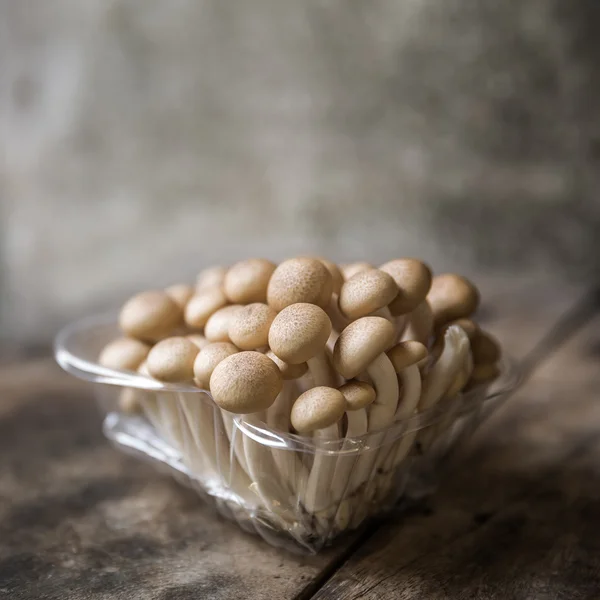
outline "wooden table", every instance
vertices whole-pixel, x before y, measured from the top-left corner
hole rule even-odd
[[[481,317],[511,353],[523,359],[529,377],[522,388],[453,459],[443,477],[438,493],[419,508],[396,516],[315,557],[300,558],[277,551],[221,519],[196,500],[195,496],[149,467],[112,449],[100,434],[101,419],[87,386],[62,373],[49,359],[12,362],[0,368],[0,598],[60,600],[107,599],[145,600],[238,599],[425,599],[600,598],[600,293],[554,282],[492,278],[481,285],[487,302]]]

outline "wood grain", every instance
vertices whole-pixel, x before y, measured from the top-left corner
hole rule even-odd
[[[600,340],[600,318],[596,319],[549,360],[499,415],[454,460],[437,494],[429,501],[429,510],[406,516],[378,530],[337,573],[317,593],[315,598],[429,599],[598,598],[600,589],[600,408],[596,395],[600,385],[598,344]]]

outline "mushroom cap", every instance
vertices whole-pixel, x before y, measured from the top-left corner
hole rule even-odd
[[[398,293],[398,288],[393,278],[388,274],[377,269],[370,269],[356,274],[346,281],[342,286],[339,297],[339,308],[346,317],[353,320],[371,314],[384,307],[394,300]]]
[[[161,381],[170,382],[178,382],[191,381],[194,376],[193,365],[199,350],[191,341],[184,337],[171,337],[158,342],[150,351],[147,358],[147,365],[148,371],[152,377]]]
[[[408,367],[418,363],[428,357],[428,351],[425,345],[417,341],[410,340],[408,341],[400,342],[387,352],[396,372],[400,372]]]
[[[205,347],[211,343],[201,334],[188,334],[190,335],[185,336],[201,350]]]
[[[393,315],[400,315],[405,314],[413,310],[426,298],[431,286],[432,280],[432,274],[430,269],[426,264],[419,260],[411,258],[403,258],[390,261],[380,266],[379,269],[389,274],[394,280],[397,285],[399,290],[398,294],[389,307]]]
[[[348,382],[340,387],[339,390],[344,396],[346,404],[346,410],[353,411],[365,408],[374,402],[376,398],[376,391],[372,386],[365,382],[354,380]]]
[[[300,257],[284,261],[274,271],[269,282],[267,293],[267,303],[278,312],[290,305],[298,303],[307,303],[314,304],[325,309],[330,303],[333,287],[333,281],[330,272],[321,261],[313,258]]]
[[[313,304],[297,303],[286,307],[276,316],[271,325],[268,338],[269,346],[274,353],[282,360],[290,364],[304,363],[323,350],[332,331],[332,324],[324,310]]]
[[[291,414],[291,424],[298,433],[306,434],[316,430],[325,428],[338,422],[344,414],[346,409],[346,401],[344,395],[337,389],[324,386],[317,386],[306,391],[297,398],[292,407]]]
[[[494,363],[490,363],[484,364],[475,365],[471,374],[471,377],[469,381],[469,388],[496,379],[500,373],[500,369],[498,365]]]
[[[232,320],[242,308],[240,305],[230,305],[219,309],[211,315],[206,323],[204,330],[204,335],[210,342],[225,341],[231,341],[229,335],[229,327]]]
[[[436,326],[458,319],[471,316],[476,310],[479,304],[480,294],[476,287],[466,278],[455,274],[444,274],[434,277],[427,299],[433,311]]]
[[[496,339],[488,333],[482,330],[478,330],[471,340],[471,348],[474,364],[479,365],[492,363],[496,363],[500,359],[501,353],[500,345]]]
[[[340,269],[337,264],[325,258],[321,257],[307,257],[310,258],[314,258],[320,261],[327,269],[330,273],[332,277],[333,289],[333,294],[338,294],[344,281],[344,277]]]
[[[266,346],[268,342],[269,329],[277,314],[272,308],[265,304],[261,303],[253,303],[242,307],[231,319],[229,326],[229,337],[234,344],[243,350],[252,350]]]
[[[245,351],[231,355],[220,362],[215,368],[210,379],[210,390],[215,402],[219,407],[232,413],[243,414],[252,413],[268,409],[273,403],[281,391],[283,383],[281,373],[273,361],[263,354],[252,351]]]
[[[166,292],[162,291],[147,291],[137,294],[125,303],[121,310],[119,317],[119,324],[122,330],[129,336],[150,342],[155,342],[170,335],[182,323],[182,310]]]
[[[141,341],[131,338],[122,337],[112,341],[104,347],[100,354],[98,361],[102,366],[109,368],[135,371],[142,363],[146,358],[150,350],[150,346]]]
[[[367,316],[352,322],[342,331],[335,344],[333,355],[333,363],[336,370],[346,379],[352,379],[361,373],[382,353],[388,350],[394,342],[396,335],[395,327],[386,318],[371,316]]]
[[[206,324],[211,315],[221,308],[227,305],[227,299],[221,288],[217,287],[212,287],[197,292],[187,303],[184,314],[185,321],[188,326],[194,328],[203,328]]]
[[[363,261],[359,261],[357,262],[351,263],[339,266],[345,281],[349,279],[356,274],[376,267],[367,262]]]
[[[277,265],[265,259],[257,258],[252,258],[235,263],[228,271],[224,280],[224,290],[227,297],[230,302],[240,304],[259,303],[265,303],[267,298],[267,288],[271,277]]]
[[[198,274],[196,282],[196,290],[199,291],[214,287],[222,287],[228,268],[220,265],[216,265],[205,269]]]
[[[210,378],[216,366],[223,360],[239,351],[237,347],[231,343],[227,342],[217,342],[209,344],[202,349],[196,357],[193,367],[195,384],[204,389],[209,389]]]
[[[280,371],[284,380],[292,380],[297,379],[303,376],[307,373],[308,369],[307,363],[301,363],[293,365],[285,362],[279,358],[276,354],[270,350],[265,354],[269,358],[276,364]]]
[[[183,311],[184,309],[190,299],[194,294],[194,288],[187,284],[176,284],[166,288],[165,291],[177,304]]]

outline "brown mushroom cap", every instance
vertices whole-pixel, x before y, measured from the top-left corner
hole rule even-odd
[[[267,298],[267,288],[271,277],[276,267],[274,263],[265,259],[256,258],[241,261],[229,268],[224,280],[224,290],[226,295],[230,302],[240,304],[259,303],[265,303]]]
[[[188,302],[194,294],[194,288],[187,284],[176,284],[166,288],[165,291],[177,304],[182,310],[184,310]]]
[[[231,343],[227,342],[218,342],[209,344],[202,349],[196,357],[193,367],[195,384],[204,389],[209,389],[210,378],[216,366],[223,360],[239,351],[237,347]]]
[[[199,334],[188,334],[190,335],[185,336],[201,350],[205,347],[210,343],[203,335]]]
[[[400,372],[408,367],[418,363],[428,357],[428,349],[420,342],[411,340],[398,343],[397,345],[387,352],[396,372]]]
[[[479,291],[467,278],[454,274],[443,274],[434,277],[427,299],[433,311],[436,327],[457,319],[471,316],[477,309],[480,299]]]
[[[243,414],[252,413],[268,409],[273,403],[281,391],[283,383],[281,374],[275,363],[263,354],[251,351],[245,351],[231,355],[220,362],[213,371],[210,380],[210,388],[214,401],[219,407],[232,413]]]
[[[207,268],[200,272],[197,277],[196,286],[196,290],[199,291],[214,287],[222,287],[228,268],[223,266],[218,265]]]
[[[182,322],[182,310],[172,298],[164,291],[147,291],[136,295],[126,302],[122,308],[119,317],[119,324],[122,330],[129,336],[150,342],[155,342],[170,335]]]
[[[318,259],[300,257],[287,260],[280,264],[275,270],[269,282],[267,293],[268,304],[278,312],[291,304],[302,303],[314,304],[324,309],[330,304],[333,286],[332,276],[323,263]]]
[[[381,317],[370,316],[361,318],[351,323],[343,330],[335,344],[333,355],[333,363],[336,370],[346,379],[354,378],[366,370],[369,365],[382,353],[388,350],[393,343],[396,336],[395,328],[390,321]]]
[[[325,428],[338,422],[342,417],[346,409],[346,403],[344,395],[337,389],[324,386],[318,386],[308,390],[299,396],[294,403],[291,412],[291,421],[292,425],[297,432],[302,434],[306,434],[316,430]]]
[[[353,320],[373,313],[389,304],[398,295],[398,288],[393,278],[388,274],[377,269],[370,269],[356,274],[344,283],[341,289],[339,297],[339,308],[346,317]]]
[[[190,299],[186,306],[184,314],[186,324],[190,327],[195,328],[203,328],[206,324],[209,318],[219,309],[227,305],[227,299],[221,288],[217,287],[212,287],[199,292]]]
[[[135,371],[142,363],[146,358],[150,350],[150,346],[136,339],[123,337],[115,340],[107,344],[101,352],[98,361],[102,366],[109,368]]]
[[[468,387],[471,388],[477,385],[492,381],[498,377],[500,373],[500,367],[496,364],[491,363],[487,364],[475,365],[471,374]]]
[[[152,377],[161,381],[170,382],[178,382],[191,381],[194,375],[193,368],[194,362],[199,350],[191,341],[184,337],[171,337],[158,342],[150,351],[146,362],[148,371]]]
[[[234,344],[243,350],[252,350],[266,346],[268,342],[269,329],[277,314],[272,308],[265,304],[261,303],[253,303],[245,306],[235,313],[230,322],[229,327],[229,337]]]
[[[338,294],[344,282],[344,277],[340,269],[337,264],[325,258],[321,257],[308,257],[311,258],[315,258],[321,262],[327,269],[330,273],[332,277],[333,289],[333,293]]]
[[[344,396],[346,404],[346,410],[351,411],[359,410],[365,408],[374,402],[376,398],[376,391],[372,386],[364,382],[354,380],[348,382],[340,387],[339,390]]]
[[[292,380],[297,379],[305,375],[308,370],[308,363],[301,363],[293,365],[285,362],[270,350],[265,354],[269,358],[276,364],[280,371],[284,380]]]
[[[269,332],[268,340],[271,350],[282,360],[290,364],[304,363],[323,350],[332,331],[332,324],[326,313],[315,304],[297,303],[286,307],[275,317]]]
[[[413,310],[426,298],[432,283],[432,276],[430,268],[424,262],[411,258],[392,260],[380,266],[379,269],[387,273],[393,278],[399,289],[399,293],[389,307],[393,315],[400,315],[405,314]]]
[[[495,363],[500,359],[501,351],[500,345],[495,338],[488,333],[481,330],[479,330],[474,336],[471,341],[471,349],[474,365],[482,365],[491,363]]]
[[[349,279],[356,274],[376,267],[367,262],[363,261],[358,261],[360,262],[356,262],[343,265],[339,266],[345,281]]]
[[[229,327],[232,320],[242,308],[240,305],[230,305],[222,308],[213,313],[209,318],[204,329],[204,334],[207,339],[212,342],[223,341],[231,341],[229,335]]]

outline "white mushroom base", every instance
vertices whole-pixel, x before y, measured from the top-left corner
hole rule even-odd
[[[222,515],[235,521],[244,529],[258,534],[271,544],[297,552],[314,553],[342,534],[359,528],[368,518],[381,515],[404,499],[409,500],[433,492],[439,462],[457,442],[475,429],[487,412],[486,389],[482,388],[465,395],[445,400],[436,415],[417,416],[382,435],[378,432],[357,438],[339,440],[319,446],[311,439],[281,433],[271,429],[256,415],[246,417],[223,415],[207,393],[141,392],[141,411],[136,414],[127,414],[114,410],[108,413],[104,425],[105,434],[121,449],[152,461],[198,492],[204,499],[214,504]],[[332,499],[331,505],[314,513],[308,511],[302,501],[312,463],[318,454],[343,458],[347,481],[335,481],[336,490],[325,491]],[[384,460],[373,461],[374,468],[358,486],[351,480],[355,465],[369,453],[375,453]],[[284,478],[279,475],[278,464],[298,467]],[[110,387],[118,397],[120,388],[103,385],[103,395]],[[285,460],[293,452],[295,460]]]

